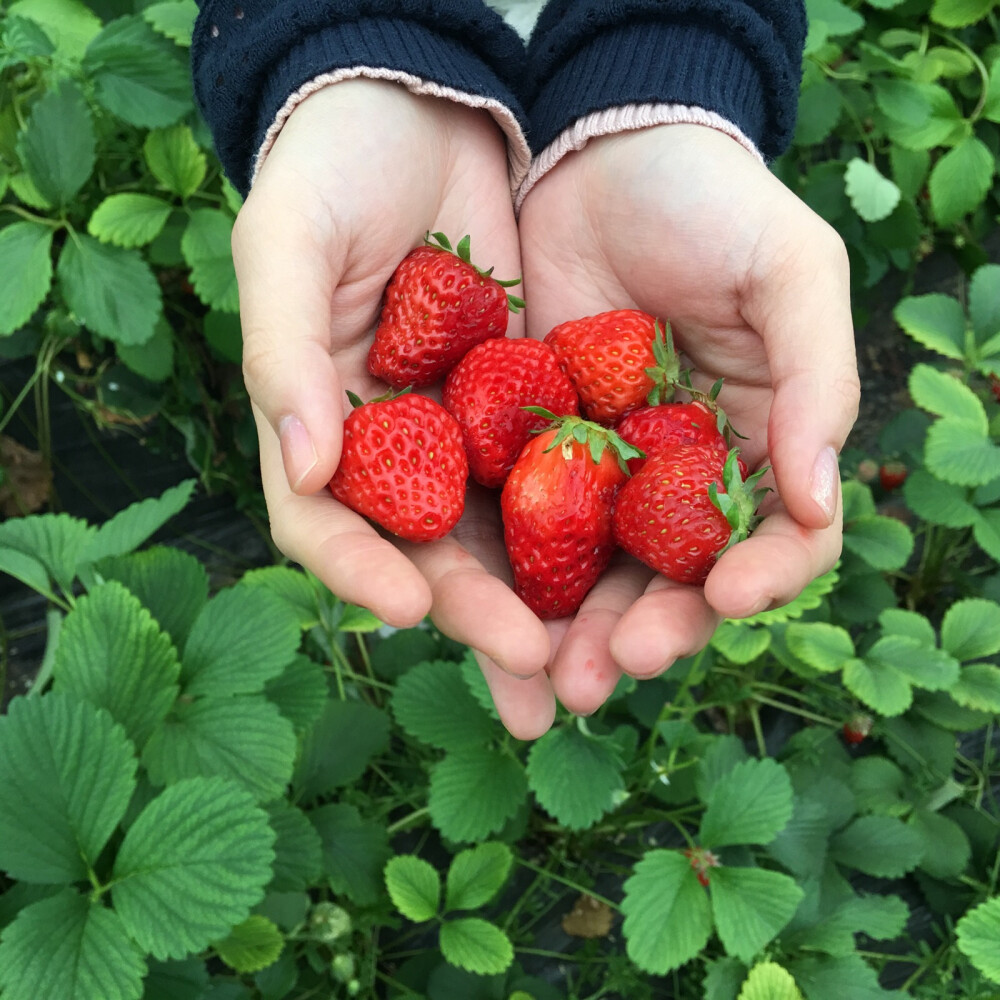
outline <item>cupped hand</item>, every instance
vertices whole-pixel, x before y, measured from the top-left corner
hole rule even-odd
[[[550,724],[555,704],[544,672],[550,648],[546,630],[504,582],[507,570],[496,498],[471,489],[462,523],[442,541],[417,545],[384,536],[360,516],[334,500],[326,488],[339,460],[348,388],[366,401],[386,390],[367,373],[367,355],[384,288],[398,262],[430,232],[445,232],[453,242],[470,233],[473,260],[504,278],[517,277],[521,269],[503,136],[488,114],[440,98],[415,96],[396,83],[353,79],[331,85],[307,97],[290,115],[264,162],[234,228],[233,245],[244,337],[244,373],[258,428],[263,486],[274,540],[284,554],[312,570],[339,598],[368,607],[387,624],[412,627],[429,613],[439,629],[483,654],[490,684],[502,686],[516,674],[518,696],[504,700],[504,720],[515,734],[536,735]],[[523,317],[510,316],[509,336],[523,335]]]
[[[658,675],[675,660],[705,647],[721,617],[741,618],[787,602],[838,560],[842,534],[837,456],[856,418],[859,392],[850,304],[848,263],[841,239],[733,138],[701,125],[666,125],[594,140],[565,158],[526,194],[519,220],[529,336],[542,337],[557,323],[615,308],[637,307],[668,321],[696,387],[706,390],[719,378],[725,379],[719,402],[744,440],[739,443],[750,468],[772,467],[764,482],[774,488],[760,509],[764,518],[750,539],[730,549],[716,563],[703,588],[675,584],[626,557],[620,558],[590,593],[575,617],[552,626],[555,651],[549,672],[556,695],[571,710],[587,714],[603,704],[623,672],[640,678]]]

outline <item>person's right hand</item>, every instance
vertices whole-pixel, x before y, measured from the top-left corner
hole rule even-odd
[[[367,356],[384,288],[397,264],[429,232],[443,231],[454,243],[470,233],[473,260],[505,279],[520,275],[517,229],[511,203],[504,139],[490,115],[440,98],[414,96],[398,84],[364,80],[335,83],[306,98],[291,114],[270,151],[234,227],[233,240],[244,340],[244,373],[258,428],[263,486],[275,543],[284,554],[311,570],[341,599],[370,608],[383,622],[402,627],[415,625],[429,613],[441,631],[485,655],[487,678],[503,706],[502,719],[515,735],[535,736],[549,727],[555,703],[544,669],[550,651],[546,629],[504,582],[508,571],[496,498],[470,489],[464,520],[444,540],[418,545],[383,536],[362,517],[334,500],[326,488],[339,460],[348,388],[366,401],[386,390],[367,373]],[[511,315],[508,336],[523,336],[523,318]]]

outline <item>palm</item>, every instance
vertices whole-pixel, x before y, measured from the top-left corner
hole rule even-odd
[[[519,217],[530,335],[540,337],[559,322],[613,308],[637,307],[669,321],[695,385],[705,390],[719,378],[725,379],[720,401],[744,441],[739,442],[750,466],[772,461],[781,493],[768,500],[768,517],[757,536],[722,559],[703,590],[675,585],[626,560],[591,593],[574,622],[558,625],[562,644],[551,675],[558,694],[580,711],[592,711],[607,694],[621,667],[638,676],[653,674],[708,642],[720,614],[736,617],[791,598],[810,578],[830,565],[839,549],[839,530],[810,498],[809,469],[821,445],[840,446],[853,418],[857,385],[844,269],[826,227],[730,138],[700,126],[668,126],[599,139],[561,161],[527,196]],[[830,339],[816,348],[816,326]],[[810,407],[819,408],[820,417],[809,419]]]
[[[324,488],[338,463],[347,388],[366,400],[386,389],[367,374],[367,355],[384,288],[398,261],[430,231],[444,231],[453,242],[470,233],[474,260],[505,278],[520,275],[518,239],[511,203],[504,141],[488,116],[437,99],[413,97],[396,85],[357,81],[326,87],[294,110],[265,162],[234,230],[234,258],[240,283],[245,375],[260,431],[262,476],[274,538],[284,553],[312,570],[341,598],[367,606],[391,624],[412,625],[429,612],[440,629],[519,674],[537,673],[546,662],[550,645],[543,627],[504,583],[506,568],[497,506],[472,490],[463,522],[442,541],[417,546],[382,537],[360,516],[336,502]],[[535,733],[551,720],[552,702],[545,679],[520,715],[516,698],[507,719]],[[523,320],[514,316],[510,335],[523,335]],[[286,428],[301,425],[289,438]]]

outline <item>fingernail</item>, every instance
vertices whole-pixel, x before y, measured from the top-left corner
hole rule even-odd
[[[318,462],[318,457],[310,435],[301,421],[295,415],[287,415],[279,422],[279,436],[283,461],[287,477],[293,491],[296,491]]]
[[[831,524],[835,516],[840,474],[837,454],[834,447],[828,446],[819,453],[812,470],[810,482],[810,496],[824,512],[828,520]]]

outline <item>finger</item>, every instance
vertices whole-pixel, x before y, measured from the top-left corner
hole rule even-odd
[[[436,543],[403,545],[403,550],[413,561],[431,588],[432,597],[431,618],[442,632],[488,657],[498,667],[514,677],[527,678],[544,670],[549,658],[549,637],[542,623],[515,595],[512,590],[454,538],[448,537]]]
[[[820,529],[831,524],[835,518],[839,476],[836,457],[856,419],[859,400],[859,386],[850,303],[849,268],[843,243],[834,230],[794,199],[794,203],[770,223],[758,246],[743,308],[744,317],[763,338],[771,372],[774,394],[768,425],[768,446],[779,491],[790,514],[804,526]]]
[[[723,554],[705,582],[705,598],[718,614],[727,618],[743,618],[793,601],[812,580],[825,573],[837,563],[842,547],[842,514],[839,490],[833,525],[823,529],[810,529],[805,527],[780,506],[768,515],[750,537]]]
[[[259,434],[262,477],[273,539],[278,547],[286,556],[310,570],[340,599],[368,608],[383,622],[398,627],[410,627],[420,622],[430,611],[432,599],[430,588],[415,566],[389,541],[383,538],[360,516],[335,500],[326,491],[303,497],[291,491],[286,479],[278,440],[260,411],[255,408]]]
[[[510,734],[519,740],[534,740],[546,734],[555,719],[556,701],[547,675],[543,672],[526,679],[516,678],[477,651],[476,657],[490,691],[496,708],[502,722]]]
[[[645,592],[623,616],[610,639],[611,652],[624,671],[637,679],[646,679],[657,676],[669,668],[675,660],[695,654],[707,645],[719,621],[717,614],[707,602],[702,588],[675,583],[657,574],[650,582]]]
[[[244,335],[243,366],[247,391],[280,442],[285,476],[292,491],[310,495],[329,481],[339,460],[343,418],[342,388],[331,355],[331,301],[341,273],[325,242],[289,191],[268,185],[266,167],[234,225],[232,247],[239,287],[241,321]]]
[[[566,708],[578,715],[590,715],[600,707],[614,691],[622,672],[610,648],[610,638],[623,615],[641,594],[650,574],[630,560],[624,560],[609,568],[586,597],[568,626],[555,654],[550,671],[550,678],[557,697]]]

